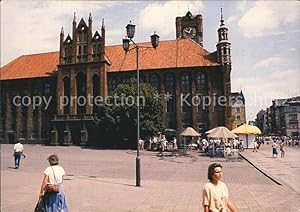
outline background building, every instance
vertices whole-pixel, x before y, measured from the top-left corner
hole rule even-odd
[[[257,126],[261,129],[264,134],[269,135],[279,135],[279,136],[283,135],[292,137],[299,136],[300,132],[299,124],[300,120],[300,96],[296,96],[298,97],[294,97],[286,99],[277,99],[273,100],[271,106],[265,110],[260,111],[257,115],[256,122]]]
[[[62,27],[60,35],[60,45],[59,52],[53,52],[30,55],[23,55],[1,68],[1,111],[3,115],[1,122],[1,142],[13,143],[16,139],[23,139],[25,143],[42,143],[54,145],[101,145],[102,139],[93,123],[93,115],[96,108],[91,104],[83,104],[84,99],[98,96],[107,97],[118,84],[128,83],[129,79],[136,76],[135,51],[131,51],[125,54],[121,45],[105,46],[105,27],[103,22],[100,30],[93,33],[92,28],[92,18],[90,14],[87,24],[82,18],[77,25],[75,14],[72,25],[72,36],[66,35]],[[224,125],[231,129],[232,119],[229,97],[231,92],[231,45],[228,38],[228,29],[225,24],[221,13],[220,26],[217,31],[218,39],[215,52],[210,53],[203,48],[203,28],[201,15],[193,16],[189,11],[185,16],[176,18],[176,40],[161,41],[157,49],[147,49],[141,53],[140,60],[141,82],[149,83],[156,88],[161,97],[163,128],[175,129],[178,136],[188,125],[201,132],[219,126]],[[41,98],[42,103],[33,107],[28,101],[36,100]],[[226,97],[225,105],[220,105],[215,102],[220,97]],[[211,104],[205,104],[204,97],[208,97],[212,100]],[[150,46],[150,43],[139,43],[143,46]],[[169,95],[173,98],[167,99],[163,97]],[[198,101],[194,101],[196,96]]]
[[[231,95],[231,99],[232,117],[232,126],[231,128],[233,129],[246,123],[246,116],[245,99],[242,91],[240,92],[232,92]]]

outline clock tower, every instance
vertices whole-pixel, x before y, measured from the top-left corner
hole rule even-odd
[[[192,39],[198,43],[203,47],[203,26],[202,15],[198,14],[200,15],[193,16],[191,12],[189,10],[184,17],[176,17],[176,38],[179,39],[183,38],[183,39],[187,38],[191,38]]]

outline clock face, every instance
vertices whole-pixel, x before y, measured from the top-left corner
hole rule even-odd
[[[187,27],[183,28],[183,37],[186,38],[195,38],[196,34],[196,28],[194,27]]]

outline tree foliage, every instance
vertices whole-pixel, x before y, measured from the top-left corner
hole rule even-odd
[[[98,107],[97,112],[95,116],[95,122],[99,128],[101,128],[105,133],[113,135],[117,135],[121,139],[125,139],[132,140],[136,141],[137,137],[137,93],[137,84],[135,79],[131,79],[129,84],[121,84],[113,91],[111,96],[114,97],[110,104],[105,104]],[[161,104],[159,100],[155,99],[155,95],[157,92],[157,90],[149,84],[141,83],[140,86],[140,96],[139,100],[140,106],[140,135],[142,138],[153,135],[161,130],[161,117],[162,109]]]

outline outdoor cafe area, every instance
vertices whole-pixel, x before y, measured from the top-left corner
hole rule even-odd
[[[188,153],[188,151],[195,150],[206,154],[211,157],[224,157],[230,159],[234,159],[239,158],[239,152],[249,148],[254,148],[254,141],[256,138],[256,136],[261,134],[261,131],[257,127],[250,125],[245,124],[238,127],[231,131],[227,128],[222,126],[221,127],[217,127],[206,132],[202,135],[195,130],[191,127],[187,127],[180,135],[181,139],[177,139],[174,131],[167,132],[166,135],[160,134],[156,137],[150,138],[148,142],[146,142],[145,149],[152,151],[171,152],[181,152]]]

